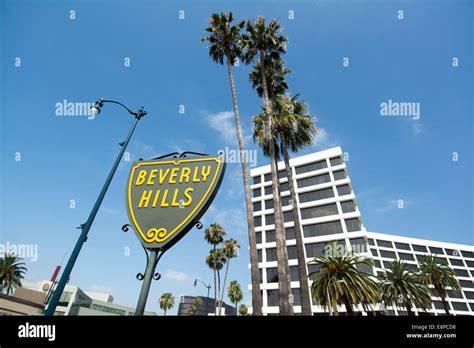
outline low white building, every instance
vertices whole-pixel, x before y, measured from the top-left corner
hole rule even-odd
[[[448,300],[452,314],[463,315],[474,315],[474,246],[432,241],[378,233],[368,232],[363,223],[341,148],[337,147],[290,159],[296,193],[302,230],[303,242],[305,246],[305,257],[307,262],[323,254],[324,247],[328,242],[336,240],[347,248],[354,248],[360,254],[374,259],[375,268],[365,270],[374,274],[389,268],[389,262],[398,259],[404,260],[410,268],[415,268],[422,260],[424,255],[435,254],[439,256],[440,260],[453,268],[462,287],[460,292],[448,291]],[[270,164],[250,170],[253,181],[251,188],[259,264],[264,314],[277,314],[279,310],[278,305],[278,280],[272,188],[271,183]],[[289,189],[283,162],[279,162],[278,166],[281,197],[294,303],[294,313],[301,313],[295,234]],[[435,315],[444,312],[440,299],[433,296],[433,308],[427,312]],[[381,304],[378,309],[389,315],[402,315],[406,313],[396,308],[384,308]],[[324,314],[324,309],[313,304],[312,309],[314,314]],[[308,264],[308,274],[315,271],[315,265]],[[421,311],[414,308],[415,314],[427,314]],[[338,312],[346,311],[342,305]]]

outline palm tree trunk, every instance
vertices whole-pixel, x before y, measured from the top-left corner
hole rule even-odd
[[[218,290],[217,292],[219,295],[220,291],[220,272],[221,271],[217,270],[218,286]],[[220,317],[221,313],[221,305],[219,301],[218,303],[218,314]]]
[[[215,305],[214,309],[216,314],[217,306],[217,295],[216,290],[217,292],[216,288],[217,290],[216,283],[217,285],[216,278],[216,270],[214,266],[214,293]]]
[[[272,107],[269,99],[264,62],[265,53],[262,49],[260,53],[261,77],[263,90],[263,97],[266,116],[266,130],[268,133],[269,151],[271,166],[272,189],[273,193],[274,209],[275,231],[278,276],[279,280],[279,315],[293,315],[293,307],[289,300],[291,292],[290,273],[289,271],[288,256],[286,245],[280,196],[278,186],[278,173],[275,152],[275,146],[273,138],[271,117],[272,113]]]
[[[406,306],[408,316],[414,316],[414,314],[409,303],[405,303],[405,308]]]
[[[343,295],[342,298],[343,301],[345,306],[347,315],[349,316],[353,316],[354,314],[354,312],[351,304],[349,300],[346,295]]]
[[[225,286],[228,272],[230,260],[230,258],[227,262],[223,285],[221,293],[220,302],[220,306],[222,306],[225,289]]]
[[[303,231],[300,220],[298,210],[298,206],[294,184],[292,170],[289,163],[289,156],[284,132],[280,132],[281,147],[282,149],[285,163],[286,173],[288,180],[292,203],[292,213],[294,222],[297,253],[300,292],[302,315],[312,316],[312,313],[309,288],[308,283],[308,278],[303,240]]]
[[[253,210],[250,193],[249,174],[247,168],[245,150],[241,126],[236,92],[232,69],[232,65],[229,59],[227,57],[227,65],[230,83],[236,126],[241,162],[244,185],[245,202],[246,206],[248,231],[250,254],[251,273],[252,293],[252,303],[253,315],[262,315],[262,299],[260,291],[260,284],[261,282],[258,267],[258,258],[253,214]]]
[[[447,316],[450,316],[451,315],[449,311],[449,306],[446,300],[445,296],[441,296],[441,300],[445,311]]]
[[[164,316],[166,316],[166,314],[167,310],[165,308],[164,312]]]

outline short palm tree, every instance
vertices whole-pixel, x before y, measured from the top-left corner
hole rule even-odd
[[[223,267],[226,260],[223,250],[219,248],[214,248],[216,249],[211,249],[206,259],[206,263],[214,272],[214,278],[215,300],[215,310],[220,316],[220,309],[217,302],[218,300],[217,295],[220,294],[220,271]],[[217,288],[217,293],[216,292],[216,286]],[[217,274],[217,279],[215,278]]]
[[[167,311],[173,307],[175,303],[175,299],[172,293],[165,293],[161,295],[159,299],[159,305],[162,310],[164,310],[164,315],[166,316]]]
[[[192,316],[194,316],[202,304],[202,299],[199,297],[195,297],[192,302],[192,303],[188,309],[188,314]]]
[[[292,171],[289,163],[290,157],[288,151],[288,147],[293,152],[297,152],[301,149],[312,145],[315,141],[314,137],[316,134],[315,118],[308,113],[307,105],[299,99],[298,95],[292,98],[287,95],[276,95],[273,101],[273,115],[272,120],[274,136],[273,137],[274,141],[280,140],[280,146],[275,145],[275,149],[280,151],[284,158],[285,165],[292,202],[292,212],[295,230],[295,234],[297,253],[301,298],[302,315],[312,315],[311,305],[307,278],[307,274],[301,223],[298,212],[298,207]],[[254,117],[253,122],[253,134],[254,140],[258,141],[261,147],[268,153],[269,149],[263,126],[265,117],[264,113]],[[279,153],[277,152],[275,157],[279,158]]]
[[[412,307],[416,307],[425,311],[430,308],[432,303],[430,290],[423,282],[421,276],[418,272],[412,272],[407,270],[404,261],[396,260],[391,263],[390,269],[382,273],[379,277],[381,284],[381,297],[385,304],[388,305],[400,307],[406,307],[408,315],[415,315],[412,311]]]
[[[231,302],[235,304],[235,307],[237,311],[237,309],[238,303],[243,299],[243,295],[240,284],[236,280],[232,280],[234,281],[231,281],[227,290],[228,292],[228,296]]]
[[[246,305],[242,304],[239,306],[239,310],[238,312],[240,316],[247,316],[248,314],[248,309]]]
[[[455,272],[448,266],[440,263],[435,255],[427,255],[420,266],[420,270],[425,284],[432,285],[439,295],[446,313],[446,315],[450,315],[448,303],[446,302],[447,291],[448,286],[453,290],[461,290],[460,284],[456,277]]]
[[[252,288],[252,304],[254,311],[254,315],[262,315],[262,303],[260,291],[260,277],[258,269],[258,258],[252,205],[250,191],[249,175],[246,162],[245,149],[240,118],[236,91],[233,74],[232,67],[236,60],[242,56],[242,40],[241,31],[246,21],[240,21],[236,25],[232,25],[233,17],[232,12],[229,13],[213,14],[209,20],[210,26],[205,29],[209,34],[205,36],[202,41],[208,41],[208,46],[209,54],[213,61],[217,63],[224,64],[224,57],[226,61],[232,97],[239,149],[241,154],[241,162],[247,217],[248,234],[250,250],[251,276]]]
[[[242,35],[245,49],[244,60],[247,64],[251,62],[258,56],[260,67],[262,86],[262,95],[265,113],[265,126],[266,134],[268,139],[272,139],[272,123],[271,119],[272,111],[272,106],[270,100],[265,66],[265,62],[268,58],[273,59],[279,59],[281,53],[286,52],[286,37],[281,34],[282,27],[277,20],[271,20],[267,26],[263,17],[258,18],[246,23],[246,33]],[[277,164],[275,155],[274,142],[269,140],[269,150],[271,173],[274,208],[275,232],[278,276],[279,280],[279,311],[280,315],[293,315],[293,307],[290,301],[291,289],[287,250],[285,238],[280,196],[278,187]]]
[[[325,309],[334,310],[338,304],[343,303],[346,309],[347,315],[354,315],[353,305],[362,304],[364,308],[371,304],[377,304],[379,301],[379,288],[376,282],[370,275],[359,270],[356,266],[372,266],[371,260],[349,253],[341,253],[335,252],[322,256],[318,256],[311,262],[319,267],[319,271],[311,273],[309,277],[315,277],[311,286],[311,291],[314,301]],[[338,250],[336,247],[331,250]]]
[[[27,269],[22,259],[17,257],[13,255],[7,255],[0,259],[0,290],[8,295],[12,293],[17,286],[22,286],[21,280],[23,279]]]
[[[221,293],[220,298],[219,307],[222,307],[222,304],[225,290],[230,260],[238,256],[239,249],[240,247],[239,243],[235,240],[232,239],[224,241],[223,248],[224,255],[227,261],[226,262],[226,267],[224,279]]]
[[[217,245],[223,242],[225,234],[226,234],[225,229],[221,225],[217,223],[212,223],[204,232],[204,238],[208,243],[212,245],[214,250],[216,249]],[[214,289],[215,305],[217,309],[217,300],[219,296],[217,292],[216,282],[217,270],[213,268],[214,274]],[[206,263],[208,263],[206,258]]]

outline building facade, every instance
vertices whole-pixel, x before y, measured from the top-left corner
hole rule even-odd
[[[215,315],[216,311],[215,306],[215,299],[213,298],[202,296],[198,296],[201,298],[202,302],[195,314],[195,316],[204,316]],[[196,297],[192,296],[181,295],[180,298],[177,315],[180,316],[188,316],[190,315],[188,311],[189,307],[191,306],[193,301]],[[224,301],[221,314],[227,316],[236,316],[237,314],[236,308],[227,304]]]
[[[438,242],[370,232],[364,226],[342,151],[340,147],[330,149],[290,159],[302,231],[295,231],[292,214],[292,202],[283,161],[278,164],[278,174],[291,278],[295,314],[301,313],[295,234],[301,232],[305,249],[305,258],[307,262],[322,255],[328,243],[335,240],[344,248],[373,259],[375,268],[363,270],[375,275],[389,268],[390,262],[396,259],[404,260],[410,268],[414,268],[423,260],[423,256],[431,253],[439,256],[441,261],[454,268],[463,290],[459,292],[448,291],[448,301],[453,313],[459,315],[474,315],[474,246]],[[278,279],[273,205],[270,165],[251,169],[252,182],[253,206],[263,306],[263,313],[269,315],[278,313]],[[444,313],[439,297],[433,297],[433,308],[426,313],[414,309],[416,314],[435,314]],[[406,314],[403,310],[391,307],[385,308],[382,304],[376,309],[380,314],[397,315]],[[313,303],[312,308],[314,314],[326,314],[323,309]],[[316,272],[316,265],[307,264],[308,274]],[[346,312],[343,306],[337,310],[341,313]],[[363,310],[359,308],[361,314],[366,314]]]

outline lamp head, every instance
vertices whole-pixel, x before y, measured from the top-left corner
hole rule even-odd
[[[102,98],[98,101],[96,101],[94,105],[90,108],[91,112],[92,115],[95,116],[101,113],[101,109],[103,106],[103,98]]]
[[[197,285],[197,279],[195,279],[194,282],[194,287],[198,286]]]

